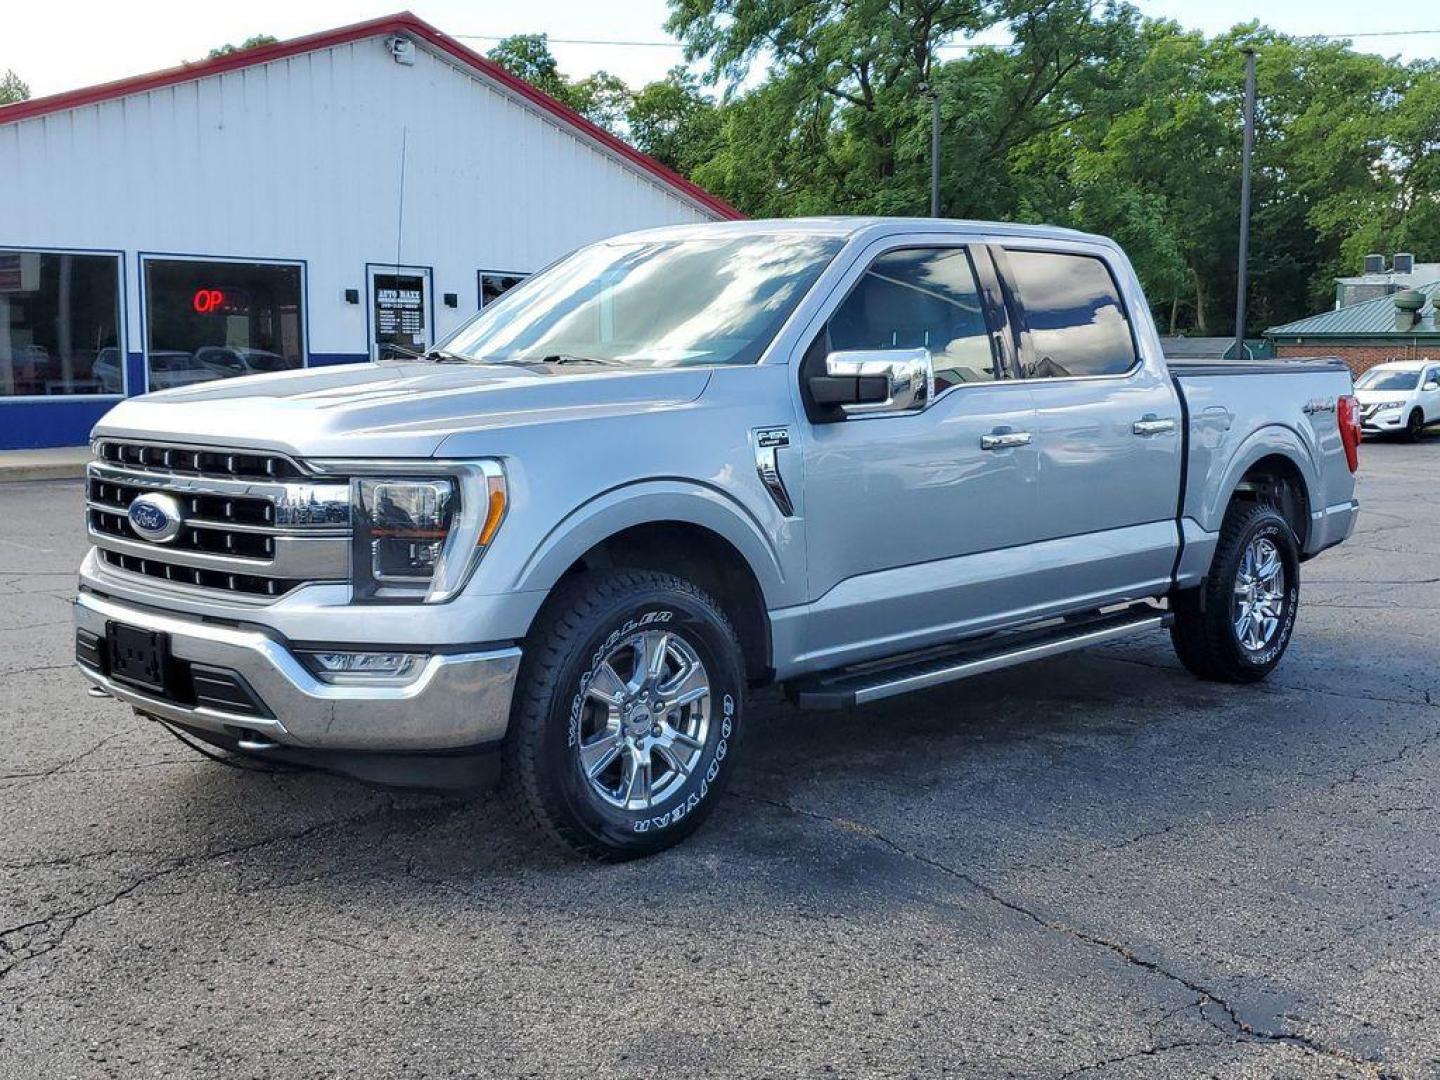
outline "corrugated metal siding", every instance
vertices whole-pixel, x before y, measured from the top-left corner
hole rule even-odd
[[[11,180],[0,215],[0,245],[121,249],[127,253],[130,350],[141,350],[138,252],[307,260],[310,352],[357,353],[366,350],[366,307],[343,303],[344,288],[366,289],[365,263],[391,262],[432,267],[438,332],[444,334],[475,311],[477,270],[532,271],[578,245],[631,229],[704,220],[710,217],[657,180],[610,155],[540,111],[422,47],[413,67],[395,64],[379,36],[172,86],[0,126],[0,174]],[[448,310],[439,301],[443,292],[459,293],[460,308]],[[400,198],[401,144],[406,146],[402,227]]]
[[[1437,323],[1436,299],[1440,292],[1440,281],[1417,288],[1428,297],[1428,303],[1421,311],[1419,321],[1409,330],[1397,331],[1395,327],[1395,308],[1392,295],[1361,302],[1266,330],[1265,334],[1270,337],[1325,336],[1356,337],[1390,336],[1403,337],[1419,334],[1440,334],[1440,327]]]

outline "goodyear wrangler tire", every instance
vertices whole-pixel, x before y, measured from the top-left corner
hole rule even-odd
[[[1179,659],[1197,678],[1247,684],[1264,678],[1278,664],[1290,641],[1299,604],[1299,547],[1289,523],[1277,509],[1265,503],[1235,502],[1226,514],[1209,575],[1202,586],[1175,594],[1170,604],[1176,616],[1171,628],[1172,641]]]
[[[720,606],[697,587],[673,575],[643,570],[612,570],[585,575],[568,585],[547,604],[526,641],[506,749],[506,786],[516,815],[568,849],[591,858],[612,861],[648,855],[674,845],[697,829],[716,804],[733,768],[740,732],[745,675],[740,645]]]

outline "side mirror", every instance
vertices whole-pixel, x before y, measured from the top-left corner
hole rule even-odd
[[[1430,381],[1421,386],[1423,391],[1434,391],[1440,388],[1440,382]]]
[[[847,416],[914,412],[926,408],[933,394],[933,362],[928,348],[912,349],[836,351],[827,356],[825,374],[809,377],[808,386],[813,402],[824,408],[838,408]]]

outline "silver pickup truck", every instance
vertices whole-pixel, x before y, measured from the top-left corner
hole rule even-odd
[[[674,844],[702,822],[734,769],[749,688],[778,681],[802,708],[848,707],[1167,626],[1183,664],[1201,678],[1249,683],[1278,664],[1295,626],[1300,563],[1350,536],[1360,427],[1349,371],[1333,360],[1167,365],[1134,271],[1113,241],[1059,229],[931,220],[817,219],[677,227],[622,236],[578,251],[525,282],[422,358],[249,377],[157,393],[121,403],[97,425],[86,490],[89,540],[75,607],[77,661],[96,690],[175,730],[237,754],[319,766],[385,782],[456,787],[499,774],[516,809],[552,838],[595,858],[635,857]]]

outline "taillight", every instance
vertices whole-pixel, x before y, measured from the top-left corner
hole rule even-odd
[[[1358,451],[1362,436],[1359,402],[1353,395],[1343,395],[1337,401],[1337,420],[1349,470],[1353,474],[1358,470]]]

